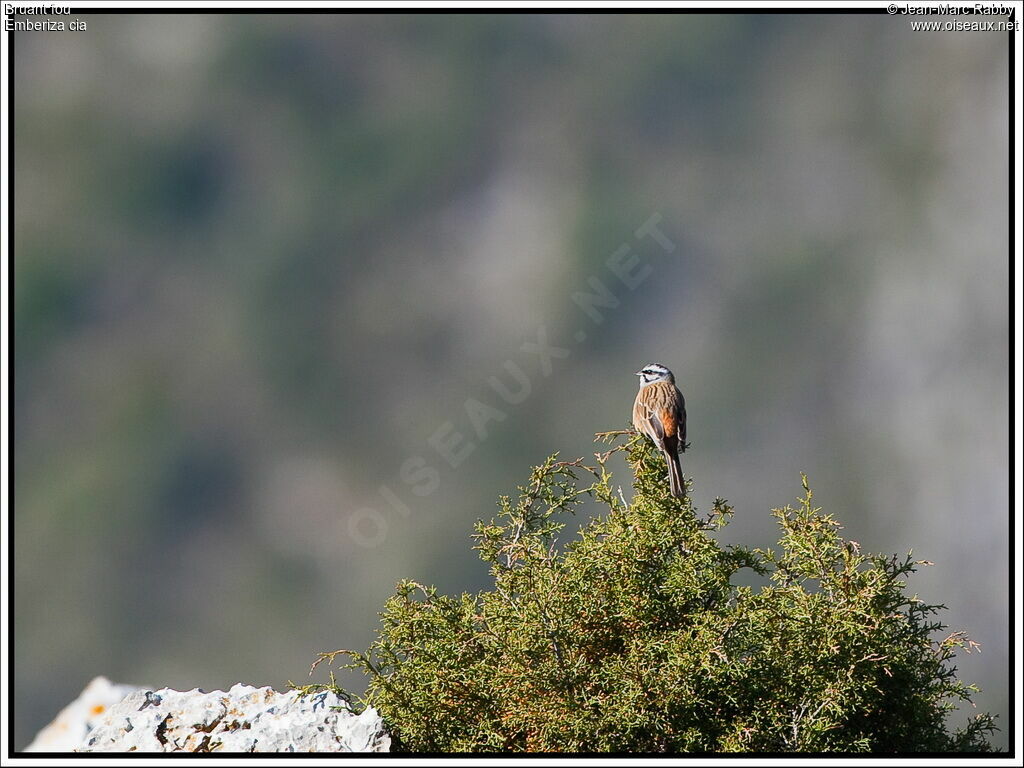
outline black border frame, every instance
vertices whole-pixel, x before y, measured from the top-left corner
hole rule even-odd
[[[434,752],[408,753],[204,753],[203,759],[272,759],[285,758],[394,760],[436,758],[485,760],[489,759],[586,758],[736,759],[781,758],[797,760],[840,758],[855,760],[948,758],[981,759],[1015,758],[1016,729],[1016,638],[1014,628],[1016,597],[1014,548],[1017,536],[1014,507],[1009,508],[1008,552],[1010,565],[1008,634],[1009,638],[1008,674],[1010,693],[1007,721],[999,730],[1007,735],[1008,751],[988,753],[898,753],[885,755],[840,753],[706,753],[672,754],[630,752],[624,753],[456,753]],[[82,8],[81,15],[210,15],[252,15],[363,14],[367,15],[456,14],[496,15],[521,14],[663,15],[667,14],[770,15],[889,15],[884,7],[803,8],[785,7],[752,8],[680,7],[606,8],[526,7],[486,9],[470,5],[476,0],[445,0],[450,3],[466,3],[470,8],[457,6],[450,8],[313,8],[309,6],[265,8],[160,8],[135,6]],[[15,220],[15,32],[7,34],[8,100],[8,231],[6,235],[9,256],[8,309],[5,319],[9,336],[9,397],[3,405],[8,414],[8,468],[9,496],[7,534],[8,550],[8,707],[7,718],[8,740],[7,759],[43,760],[74,759],[76,752],[23,752],[13,748],[14,714],[14,564],[13,511],[15,496],[13,465],[15,412],[11,406],[15,374],[13,363],[15,345],[13,297],[15,278],[14,224]],[[1009,92],[1008,109],[1009,165],[1009,306],[1015,314],[1016,239],[1015,179],[1018,159],[1015,155],[1016,102],[1015,35],[1009,31]],[[78,753],[81,760],[112,759],[178,759],[195,756],[188,753]],[[1015,426],[1014,371],[1015,318],[1011,314],[1009,399],[1011,424]],[[1009,436],[1010,467],[1016,467],[1015,435],[1012,429]],[[1015,476],[1011,473],[1009,478],[1010,502],[1014,504]],[[1010,21],[1017,20],[1015,0],[1010,0]],[[40,0],[39,5],[65,5],[71,2]],[[139,0],[106,0],[110,3],[135,2]]]

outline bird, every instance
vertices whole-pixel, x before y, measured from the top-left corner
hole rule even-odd
[[[675,384],[675,376],[666,366],[656,363],[649,363],[634,374],[640,377],[639,390],[634,403],[632,420],[635,429],[650,439],[663,453],[667,464],[670,490],[673,496],[681,499],[685,497],[685,488],[678,454],[686,449],[686,420],[685,399]]]

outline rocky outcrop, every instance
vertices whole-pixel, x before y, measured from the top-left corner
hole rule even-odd
[[[46,751],[51,752],[71,751],[83,744],[87,736],[107,714],[110,708],[122,700],[131,693],[140,689],[136,686],[112,684],[107,678],[101,676],[93,679],[76,699],[61,710],[53,721],[39,732],[26,750],[30,752]]]
[[[390,740],[376,711],[370,707],[357,716],[344,699],[328,691],[303,696],[296,690],[280,693],[268,687],[259,688],[238,684],[226,692],[215,692],[134,689],[96,720],[82,740],[70,749],[83,752],[388,752]],[[35,749],[60,749],[52,744]]]

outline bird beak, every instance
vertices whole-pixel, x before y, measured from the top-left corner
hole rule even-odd
[[[633,375],[639,376],[643,375],[643,373],[642,371],[638,371]]]

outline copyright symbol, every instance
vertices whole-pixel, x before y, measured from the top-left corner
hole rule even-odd
[[[898,6],[894,3],[890,3],[887,7],[887,11],[890,15],[898,13]]]

